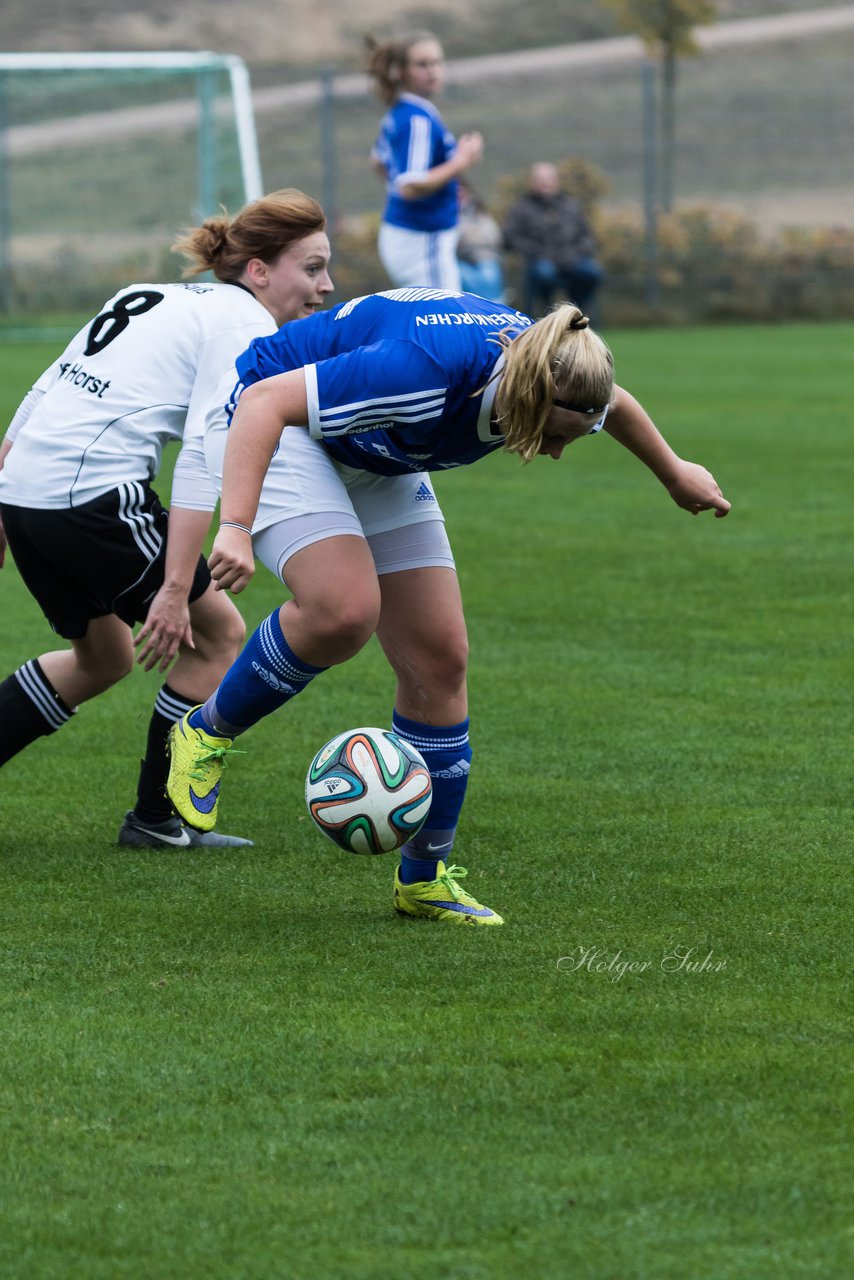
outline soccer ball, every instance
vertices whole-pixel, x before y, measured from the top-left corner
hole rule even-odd
[[[418,831],[426,819],[432,797],[432,783],[427,765],[418,751],[395,733],[375,727],[363,727],[339,734],[317,752],[308,770],[305,787],[309,814],[322,832],[341,848],[357,854],[379,854],[399,848]]]

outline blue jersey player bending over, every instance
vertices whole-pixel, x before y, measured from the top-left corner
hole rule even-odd
[[[392,727],[425,755],[434,781],[433,802],[423,829],[404,848],[394,882],[394,905],[401,913],[470,925],[500,925],[501,917],[465,892],[450,858],[471,762],[466,686],[467,635],[453,559],[428,473],[475,462],[495,450],[558,459],[572,442],[603,429],[649,467],[681,508],[724,516],[730,507],[710,472],[675,455],[634,397],[614,383],[611,353],[576,306],[564,304],[536,323],[513,309],[470,295],[427,289],[399,289],[353,300],[252,341],[222,394],[227,408],[209,413],[205,438],[208,465],[221,479],[221,522],[209,562],[216,587],[239,593],[251,579],[255,555],[286,583],[293,597],[262,623],[211,698],[172,727],[169,794],[180,816],[201,829],[213,828],[223,760],[236,736],[290,700],[327,667],[349,660],[375,632],[398,680]]]

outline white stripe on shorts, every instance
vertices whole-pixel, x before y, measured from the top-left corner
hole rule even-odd
[[[145,495],[143,486],[138,482],[130,482],[118,486],[119,496],[119,519],[127,525],[139,550],[151,562],[156,559],[161,549],[163,540],[161,535],[153,527],[153,516],[143,509]]]

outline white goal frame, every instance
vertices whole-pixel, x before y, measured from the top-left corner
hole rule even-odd
[[[262,196],[262,186],[259,153],[248,70],[243,60],[235,55],[220,55],[212,53],[138,53],[124,52],[112,53],[88,52],[81,53],[0,53],[0,74],[29,71],[118,70],[161,70],[186,71],[198,74],[211,70],[227,72],[229,79],[235,119],[244,196],[247,201]],[[186,104],[162,103],[164,120],[174,126],[187,122]],[[124,113],[123,128],[133,128],[134,108]],[[199,111],[203,113],[204,107],[200,102]]]
[[[133,106],[52,121],[48,139],[42,126],[23,125],[11,126],[0,109],[0,313],[8,309],[11,221],[7,192],[9,166],[14,156],[31,155],[63,143],[75,147],[88,130],[100,138],[155,134],[194,126],[198,137],[197,208],[193,211],[201,218],[215,212],[213,191],[217,117],[227,114],[234,124],[240,180],[244,202],[259,198],[263,193],[260,160],[249,75],[246,65],[241,57],[204,52],[87,52],[77,53],[36,52],[30,53],[0,53],[0,107],[6,80],[22,72],[135,71],[184,72],[195,77],[196,98],[157,102],[143,108]],[[220,87],[227,76],[228,93],[215,90],[214,71]]]

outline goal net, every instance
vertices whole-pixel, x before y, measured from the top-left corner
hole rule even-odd
[[[208,54],[0,54],[0,314],[83,309],[99,305],[108,291],[132,279],[177,279],[181,264],[168,251],[177,231],[224,206],[231,212],[262,191],[248,74],[241,58]]]

